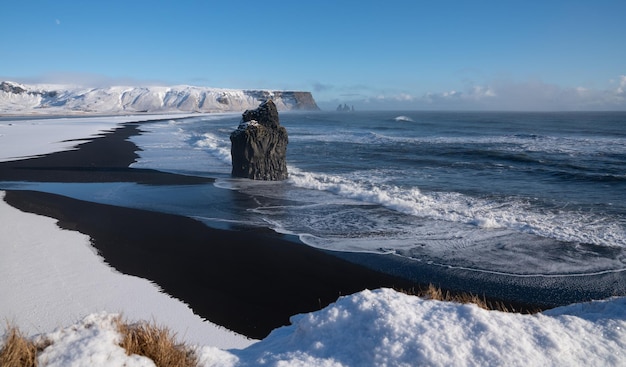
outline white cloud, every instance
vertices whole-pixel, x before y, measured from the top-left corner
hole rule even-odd
[[[622,95],[626,94],[626,75],[621,75],[620,77],[620,81],[619,86],[616,91],[617,96],[618,95]]]
[[[626,75],[622,75],[616,80],[612,81],[613,85],[611,89],[596,89],[579,86],[575,87],[563,87],[538,80],[516,81],[509,79],[496,79],[482,85],[467,83],[463,90],[453,89],[445,91],[430,91],[420,96],[416,96],[409,93],[389,93],[379,92],[370,97],[360,101],[356,100],[349,101],[359,107],[359,102],[367,104],[367,108],[396,109],[443,109],[472,110],[514,110],[547,111],[551,110],[566,111],[589,110],[626,110]]]
[[[491,88],[487,86],[487,87],[476,86],[473,88],[473,92],[472,94],[475,98],[492,97],[496,97],[496,93]]]

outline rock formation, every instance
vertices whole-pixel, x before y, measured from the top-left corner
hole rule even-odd
[[[346,104],[344,103],[342,106],[340,103],[336,109],[336,111],[341,112],[353,112],[355,111],[354,106],[350,107]]]
[[[277,108],[273,101],[269,99],[254,110],[247,110],[243,113],[241,122],[237,130],[231,133],[230,137],[231,141],[232,171],[232,176],[261,180],[285,180],[288,176],[286,161],[286,150],[288,142],[288,137],[286,129],[280,125]]]

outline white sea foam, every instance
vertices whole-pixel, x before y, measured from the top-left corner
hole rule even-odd
[[[435,192],[423,193],[416,187],[404,188],[386,184],[373,184],[367,177],[377,176],[364,174],[360,179],[350,179],[337,175],[318,174],[302,171],[294,167],[290,167],[290,182],[300,187],[316,190],[324,190],[343,197],[381,205],[390,209],[409,215],[439,220],[469,224],[484,228],[504,228],[563,241],[589,243],[597,245],[626,247],[626,234],[620,223],[590,213],[537,211],[529,203],[513,199],[505,202],[472,197],[452,192]]]
[[[352,131],[338,131],[321,135],[310,134],[290,137],[292,141],[306,142],[310,141],[332,143],[383,144],[407,144],[422,145],[427,144],[435,146],[442,145],[475,146],[496,146],[503,151],[548,153],[553,154],[564,154],[572,156],[595,154],[626,154],[626,138],[616,137],[603,137],[583,138],[544,136],[501,135],[487,136],[458,136],[436,137],[425,136],[421,137],[413,137],[387,135],[375,132],[361,133],[356,134]]]
[[[141,128],[148,133],[131,137],[131,141],[141,147],[141,151],[137,152],[140,157],[131,167],[136,168],[147,168],[180,173],[191,172],[198,174],[202,172],[228,172],[225,168],[225,163],[230,165],[230,143],[210,133],[198,134],[188,130],[188,125],[197,123],[198,119],[179,119],[152,123]],[[199,119],[208,123],[225,118],[232,117],[233,114],[217,114],[213,116],[203,116]]]
[[[205,149],[207,151],[219,160],[226,164],[230,165],[232,162],[230,142],[225,141],[214,134],[210,133],[204,133],[200,139],[196,141],[194,145],[199,148]]]
[[[412,122],[414,122],[414,120],[407,116],[402,115],[394,118],[395,121]]]

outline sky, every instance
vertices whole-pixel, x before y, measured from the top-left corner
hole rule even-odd
[[[437,1],[363,1],[211,1],[207,0],[145,1],[0,0],[0,12],[5,30],[0,37],[0,79],[28,83],[57,83],[96,86],[119,85],[189,85],[241,89],[310,90],[321,108],[333,108],[340,103],[351,104],[360,109],[553,110],[626,110],[626,2],[622,0],[587,0],[519,1],[515,0]]]

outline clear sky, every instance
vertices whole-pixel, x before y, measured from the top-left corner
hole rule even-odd
[[[0,38],[0,79],[28,83],[77,83],[91,86],[112,85],[193,85],[224,88],[309,90],[323,108],[334,108],[339,103],[353,104],[357,108],[551,110],[604,109],[626,110],[626,0],[564,0],[386,1],[292,0],[286,1],[96,0],[0,0],[0,13],[3,29]]]

